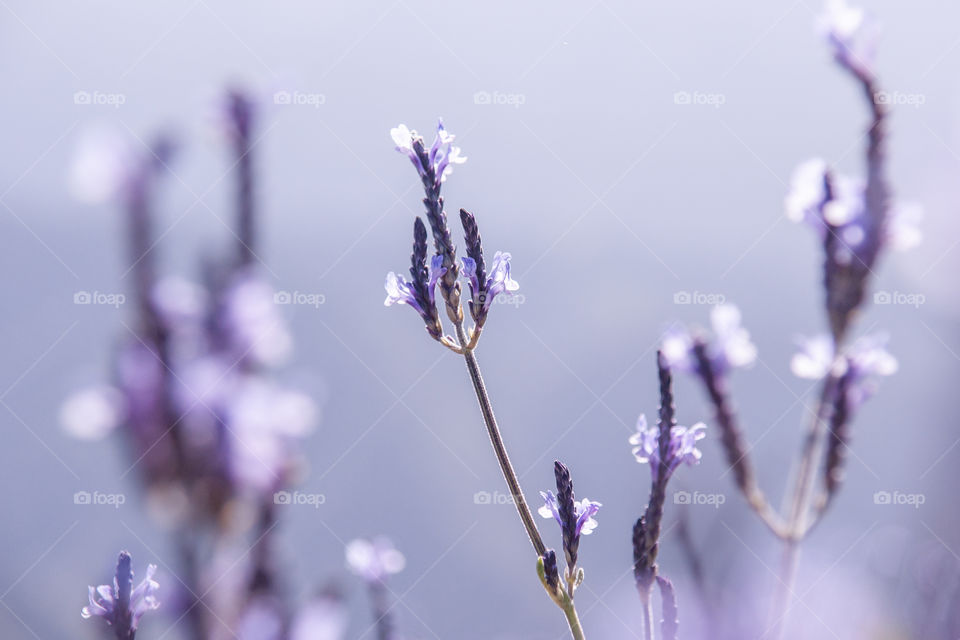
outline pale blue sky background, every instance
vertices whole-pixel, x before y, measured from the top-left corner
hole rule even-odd
[[[322,425],[306,446],[311,465],[303,487],[328,497],[321,510],[291,509],[283,526],[281,552],[299,592],[330,577],[344,577],[355,615],[349,638],[359,637],[369,625],[362,591],[343,570],[343,540],[383,532],[407,555],[408,568],[394,580],[399,623],[409,638],[563,638],[563,621],[535,582],[527,540],[510,505],[474,505],[474,492],[504,490],[461,362],[428,340],[413,312],[382,308],[382,276],[408,262],[412,216],[420,211],[418,184],[409,163],[394,152],[387,131],[399,121],[426,132],[441,114],[469,158],[444,187],[450,211],[463,206],[476,212],[488,250],[511,250],[525,304],[494,309],[478,356],[527,495],[552,486],[551,460],[561,458],[572,468],[579,493],[604,503],[597,532],[580,547],[587,580],[578,598],[591,638],[632,638],[639,633],[640,610],[630,576],[630,528],[646,499],[649,471],[633,462],[626,440],[639,413],[657,410],[653,352],[661,331],[675,320],[705,322],[709,307],[673,304],[677,291],[716,293],[739,305],[760,349],[760,363],[735,378],[735,389],[764,489],[780,498],[811,386],[788,373],[795,336],[822,330],[819,251],[811,233],[786,221],[781,205],[793,166],[819,154],[847,172],[860,172],[866,112],[858,91],[837,69],[812,31],[817,2],[562,2],[510,3],[219,1],[37,3],[3,0],[0,4],[0,78],[4,91],[0,163],[0,295],[5,302],[0,364],[4,524],[0,530],[0,628],[4,637],[96,637],[79,616],[88,582],[104,580],[118,548],[131,548],[138,567],[169,554],[167,539],[144,515],[119,440],[76,444],[56,426],[59,404],[71,391],[106,377],[109,352],[125,312],[72,304],[76,290],[123,291],[122,221],[115,209],[77,204],[66,189],[66,174],[79,132],[98,122],[144,138],[159,127],[174,127],[186,143],[162,199],[160,255],[172,273],[194,273],[199,252],[222,248],[229,241],[229,158],[205,124],[212,98],[229,82],[325,97],[322,106],[272,106],[263,115],[257,154],[264,233],[261,256],[277,289],[323,293],[326,305],[288,309],[298,347],[291,375],[324,403]],[[960,35],[956,9],[943,3],[869,2],[885,26],[878,66],[886,90],[923,98],[922,106],[896,105],[891,118],[890,175],[897,196],[924,205],[923,247],[884,259],[877,289],[924,295],[923,306],[871,306],[860,327],[888,330],[902,369],[858,417],[847,482],[833,512],[809,541],[797,591],[817,616],[798,608],[804,637],[879,637],[877,628],[898,630],[930,595],[932,566],[956,575],[960,542],[956,505],[958,330],[958,75]],[[687,509],[711,579],[744,616],[764,615],[778,550],[735,493],[712,433],[700,467],[679,472],[675,487],[727,494],[724,506]],[[697,599],[673,537],[663,543],[662,570],[676,581],[688,632],[697,630]],[[676,388],[679,418],[687,423],[710,417],[700,388],[685,380]],[[132,497],[119,511],[76,507],[71,496],[78,490],[123,491]],[[874,505],[876,490],[924,494],[921,508]],[[74,104],[76,91],[123,94],[121,107]],[[722,106],[674,103],[679,91],[722,96]],[[160,638],[171,621],[155,615],[139,635]],[[513,104],[476,104],[476,92],[487,92]],[[559,545],[558,530],[544,522],[548,543]]]

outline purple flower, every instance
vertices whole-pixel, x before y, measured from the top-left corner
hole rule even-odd
[[[386,277],[385,288],[387,295],[383,306],[391,306],[395,304],[406,304],[412,307],[422,316],[429,321],[427,310],[433,308],[435,303],[435,291],[438,280],[448,271],[443,265],[443,256],[437,253],[431,259],[426,290],[426,300],[422,299],[418,294],[413,284],[394,272],[389,272]]]
[[[145,578],[136,588],[132,588],[133,574],[130,554],[124,550],[119,556],[113,585],[101,585],[97,587],[89,586],[89,605],[82,609],[81,614],[84,619],[96,616],[104,618],[108,624],[112,626],[118,638],[133,638],[141,617],[146,611],[158,609],[159,605],[156,595],[160,586],[152,579],[156,571],[156,565],[148,565]]]
[[[801,340],[801,351],[795,354],[791,362],[791,369],[798,377],[812,379],[821,379],[832,371],[837,378],[845,375],[849,376],[846,383],[847,397],[851,410],[855,409],[875,393],[877,376],[890,376],[898,370],[898,361],[886,350],[887,336],[883,334],[876,334],[863,337],[851,344],[840,360],[835,363],[835,348],[832,340],[827,335]]]
[[[817,29],[833,48],[836,61],[859,75],[870,75],[875,59],[877,41],[879,34],[879,28],[876,22],[871,19],[862,8],[849,6],[844,0],[827,0],[824,10],[817,20]]]
[[[703,454],[696,448],[696,443],[705,437],[706,424],[700,422],[688,428],[683,426],[673,426],[670,431],[670,440],[665,463],[668,477],[682,462],[691,465],[698,464]],[[639,463],[650,463],[653,478],[657,477],[661,463],[659,451],[659,430],[657,426],[648,426],[645,415],[640,414],[637,424],[637,432],[629,440],[630,444],[634,445],[633,453]]]
[[[749,332],[741,326],[741,315],[739,309],[730,303],[714,306],[710,315],[714,338],[709,345],[710,362],[716,374],[723,374],[733,368],[748,366],[755,361],[757,353],[755,345],[751,342]],[[697,371],[696,359],[693,352],[696,342],[689,332],[681,328],[671,328],[664,336],[661,352],[669,367],[692,374]]]
[[[290,636],[291,640],[341,640],[345,636],[348,620],[344,605],[336,598],[328,596],[320,596],[313,599],[302,607],[294,619]]]
[[[466,257],[461,257],[463,272],[470,284],[472,297],[482,304],[482,314],[486,314],[495,298],[504,291],[513,292],[519,290],[519,284],[511,278],[510,267],[511,253],[497,251],[494,256],[491,269],[488,276],[482,286],[477,277],[477,266],[474,258]]]
[[[454,164],[462,164],[468,159],[460,155],[461,151],[459,147],[451,146],[455,136],[445,130],[441,119],[437,127],[437,134],[428,152],[424,147],[423,139],[417,132],[409,129],[402,124],[392,129],[390,133],[398,151],[408,156],[420,175],[424,177],[432,173],[435,186],[439,186],[452,172]],[[424,166],[424,159],[429,164]]]
[[[602,504],[585,498],[574,502],[576,521],[575,536],[590,535],[599,523],[592,517],[597,514]],[[553,517],[562,527],[563,523],[559,511],[557,498],[552,491],[539,492],[545,503],[537,512],[544,518]]]
[[[376,583],[383,582],[388,575],[398,573],[405,567],[405,559],[401,552],[396,549],[388,539],[381,537],[372,541],[361,539],[355,539],[346,546],[346,557],[348,568],[354,573],[369,583]]]

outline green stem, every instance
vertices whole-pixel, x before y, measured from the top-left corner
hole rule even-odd
[[[570,629],[573,640],[585,640],[585,636],[583,632],[573,600],[569,599],[568,603],[562,607]]]

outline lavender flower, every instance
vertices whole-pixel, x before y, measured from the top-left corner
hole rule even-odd
[[[81,609],[82,618],[103,617],[111,627],[118,640],[132,640],[134,636],[141,618],[146,611],[158,609],[159,605],[156,595],[160,586],[152,579],[156,571],[156,565],[148,565],[145,578],[136,588],[132,588],[133,576],[130,553],[124,551],[119,554],[113,585],[101,585],[97,587],[89,586],[89,605]]]
[[[721,375],[734,368],[750,366],[755,360],[757,353],[755,345],[751,342],[749,332],[741,326],[741,315],[739,309],[730,303],[712,307],[710,318],[714,336],[708,347],[710,364],[716,374]],[[689,373],[696,373],[699,369],[694,352],[698,340],[687,330],[680,328],[672,328],[665,333],[661,350],[668,366]]]
[[[361,539],[356,539],[347,544],[346,551],[346,557],[348,568],[366,582],[371,583],[383,582],[389,575],[399,573],[405,567],[405,559],[401,552],[396,549],[388,539],[380,537],[372,541]]]
[[[434,180],[436,188],[453,172],[453,165],[465,163],[467,158],[461,155],[461,149],[452,145],[455,137],[444,129],[442,119],[438,121],[436,137],[428,152],[423,153],[423,139],[419,135],[402,124],[392,129],[390,133],[398,152],[403,153],[408,156],[422,178]]]
[[[701,451],[696,448],[696,443],[705,437],[706,424],[700,422],[689,428],[681,426],[674,426],[670,428],[669,446],[664,467],[667,477],[682,463],[693,465],[698,464],[702,456]],[[634,447],[632,451],[638,462],[650,464],[652,476],[657,479],[661,465],[659,444],[660,430],[657,426],[648,426],[645,415],[641,414],[637,422],[637,433],[630,437],[629,441]]]
[[[419,217],[415,219],[414,240],[410,272],[413,279],[409,282],[393,272],[387,274],[385,285],[387,296],[383,305],[405,304],[414,308],[424,321],[428,332],[434,339],[439,340],[442,335],[442,329],[436,307],[435,296],[437,281],[446,274],[447,268],[443,266],[444,257],[438,253],[431,258],[429,270],[425,265],[427,249],[426,238],[426,228]]]
[[[887,337],[884,333],[861,337],[847,349],[840,360],[835,363],[835,352],[832,340],[825,335],[803,340],[801,344],[801,351],[795,354],[791,362],[791,369],[798,377],[812,379],[822,379],[832,371],[834,376],[838,378],[848,376],[846,386],[852,411],[857,408],[874,393],[876,377],[893,375],[898,367],[897,361],[886,349]]]
[[[599,510],[602,505],[585,498],[577,503],[575,497],[572,480],[569,470],[560,461],[555,461],[554,467],[557,490],[556,497],[552,491],[540,492],[546,504],[537,511],[544,518],[553,517],[560,526],[563,536],[563,543],[567,564],[567,582],[572,582],[577,561],[580,536],[591,534],[598,524],[593,517]]]
[[[510,271],[511,254],[498,251],[494,256],[491,270],[485,281],[481,282],[483,275],[482,268],[478,270],[478,265],[475,259],[470,257],[461,258],[464,274],[470,283],[471,293],[471,311],[476,304],[478,308],[474,316],[481,327],[495,298],[504,291],[513,292],[519,290],[519,284],[512,279]]]
[[[638,432],[629,439],[634,448],[633,452],[639,463],[650,463],[652,477],[650,494],[645,511],[634,525],[632,539],[635,582],[642,600],[648,605],[653,582],[658,573],[656,563],[667,484],[674,470],[683,462],[689,465],[698,464],[702,453],[696,449],[696,442],[704,437],[705,425],[698,423],[690,428],[675,425],[672,387],[672,376],[667,359],[662,352],[657,352],[657,362],[660,397],[659,421],[656,428],[648,428],[645,417],[641,414],[637,424]]]
[[[455,247],[452,240],[444,208],[444,203],[441,193],[441,184],[452,171],[452,165],[465,162],[466,158],[461,156],[459,148],[451,146],[454,136],[447,133],[441,121],[438,126],[436,139],[429,150],[425,149],[423,138],[402,124],[390,131],[398,151],[407,155],[417,170],[423,184],[425,196],[423,201],[427,218],[433,234],[436,253],[442,257],[442,265],[445,270],[440,281],[442,297],[446,304],[448,316],[454,324],[463,320],[460,308],[460,289],[457,283],[458,271]]]
[[[879,31],[878,25],[870,19],[862,8],[849,6],[844,0],[827,0],[824,11],[818,19],[818,30],[827,40],[833,49],[837,62],[859,75],[869,75],[875,61],[876,47]]]

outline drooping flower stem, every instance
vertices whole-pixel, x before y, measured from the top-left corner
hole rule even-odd
[[[517,476],[513,468],[506,450],[479,367],[478,362],[464,330],[462,322],[456,324],[456,331],[480,407],[490,440],[502,472],[512,496],[519,515],[537,555],[542,556],[546,553],[546,549],[536,525],[531,511],[526,501]]]

